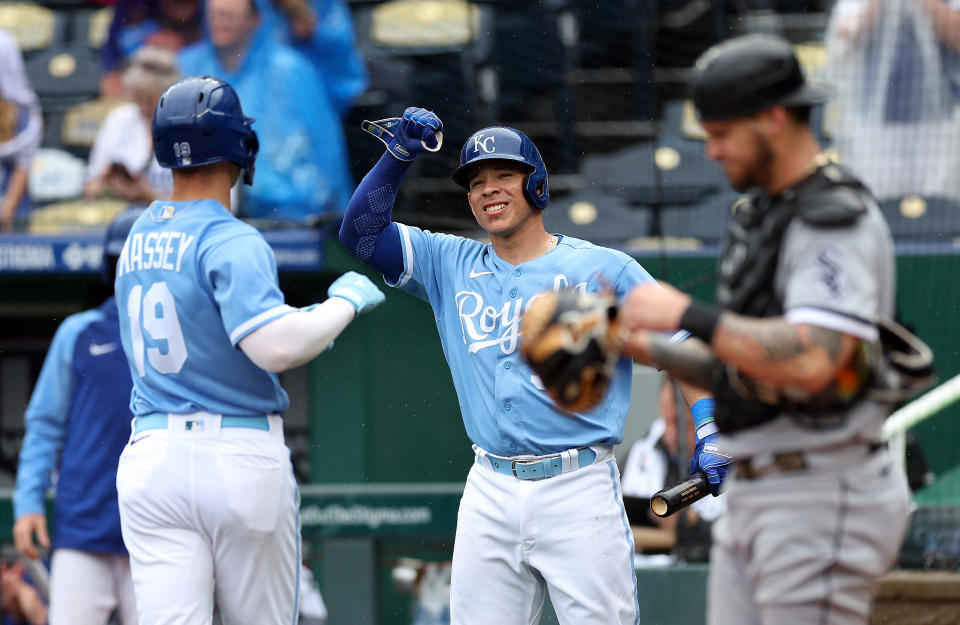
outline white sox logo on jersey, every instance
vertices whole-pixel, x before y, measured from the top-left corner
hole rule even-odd
[[[486,154],[494,153],[496,149],[494,144],[495,140],[495,136],[491,136],[484,138],[484,133],[480,132],[473,135],[473,151],[478,152],[482,149]]]
[[[537,294],[525,302],[523,298],[512,299],[504,302],[499,309],[492,305],[487,305],[483,296],[479,292],[465,290],[457,293],[455,299],[462,332],[464,344],[468,345],[468,352],[472,354],[489,347],[498,346],[505,355],[515,352],[520,334],[520,320],[530,303],[536,299]],[[559,273],[554,279],[553,290],[567,288],[569,281],[565,275]],[[579,282],[574,288],[586,293],[587,282]]]

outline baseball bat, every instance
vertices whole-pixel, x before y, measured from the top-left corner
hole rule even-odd
[[[686,507],[710,494],[709,481],[703,472],[698,471],[679,483],[660,490],[651,497],[651,509],[658,517],[667,517]]]

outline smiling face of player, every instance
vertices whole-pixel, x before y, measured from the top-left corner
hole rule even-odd
[[[508,160],[486,160],[480,162],[470,173],[467,198],[472,212],[479,225],[493,237],[508,239],[521,232],[531,229],[543,230],[541,212],[530,204],[523,192],[524,185],[528,170]]]

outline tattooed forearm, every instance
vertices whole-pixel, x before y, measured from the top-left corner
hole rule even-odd
[[[832,362],[839,364],[845,343],[843,335],[835,331],[815,326],[803,326],[806,331],[806,341],[810,347],[819,347],[824,349]]]
[[[722,318],[722,330],[726,333],[744,349],[749,351],[752,357],[769,361],[777,361],[788,360],[802,354],[808,347],[802,340],[797,326],[789,323],[782,317],[767,319],[750,318],[732,314],[725,314]]]
[[[690,338],[681,343],[673,343],[661,335],[651,334],[649,338],[648,351],[649,359],[658,366],[666,370],[677,378],[694,386],[705,389],[711,388],[713,373],[720,363],[705,344],[698,339]]]
[[[815,326],[792,324],[782,317],[765,319],[751,318],[726,313],[721,320],[724,333],[729,333],[731,339],[737,342],[754,357],[766,362],[779,362],[793,359],[813,349],[824,349],[831,363],[837,363],[844,347],[844,336],[835,331]]]
[[[790,323],[784,317],[766,318],[749,318],[727,312],[722,314],[711,344],[712,349],[719,359],[734,366],[743,373],[757,380],[774,384],[799,386],[816,392],[831,380],[839,369],[846,364],[856,351],[857,339],[839,332],[811,325]]]

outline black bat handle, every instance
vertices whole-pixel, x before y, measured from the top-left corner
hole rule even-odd
[[[698,471],[679,483],[655,493],[651,499],[651,509],[658,517],[667,517],[686,507],[710,494],[709,482],[703,472]]]

